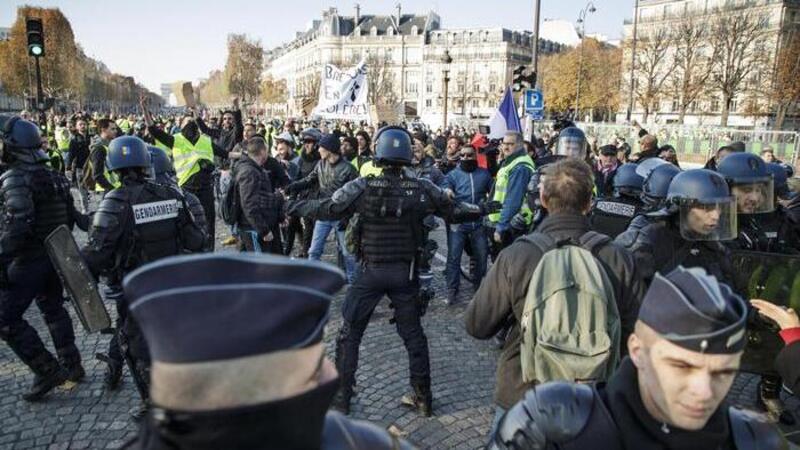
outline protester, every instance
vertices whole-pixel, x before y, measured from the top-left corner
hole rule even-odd
[[[447,283],[447,304],[452,305],[457,304],[461,274],[461,259],[464,248],[469,245],[474,263],[473,280],[475,290],[477,290],[485,274],[488,255],[488,237],[482,221],[461,223],[456,225],[448,225],[446,277]],[[446,189],[456,201],[476,204],[483,203],[488,197],[493,182],[488,170],[477,167],[477,151],[468,145],[460,150],[460,162],[457,167],[448,173],[445,178]]]
[[[591,169],[585,162],[569,157],[549,166],[540,191],[541,201],[550,214],[539,227],[536,234],[545,235],[553,242],[550,248],[555,248],[555,243],[569,241],[574,245],[580,245],[589,249],[603,268],[612,285],[613,299],[606,299],[617,304],[621,326],[622,343],[632,331],[640,300],[646,288],[635,271],[631,256],[607,238],[590,232],[588,220],[585,215],[590,210],[593,185]],[[513,243],[500,254],[470,303],[464,318],[468,334],[480,339],[489,339],[503,328],[508,318],[512,317],[513,323],[499,359],[496,380],[495,401],[497,405],[496,419],[523,397],[524,392],[535,384],[522,380],[520,347],[522,335],[520,327],[522,313],[528,291],[528,282],[519,280],[530,280],[540,261],[549,248],[542,248],[527,238]]]
[[[594,174],[596,189],[596,195],[601,197],[613,194],[613,182],[614,176],[620,164],[617,156],[618,148],[611,144],[601,146],[599,150],[599,156],[597,161],[594,166]]]
[[[265,141],[259,137],[253,137],[246,142],[244,152],[234,167],[232,176],[234,181],[230,189],[236,189],[239,200],[234,217],[239,236],[240,250],[252,252],[265,252],[281,254],[283,250],[273,231],[282,218],[281,213],[282,204],[280,196],[274,195],[268,173],[263,167],[268,155],[268,150]]]

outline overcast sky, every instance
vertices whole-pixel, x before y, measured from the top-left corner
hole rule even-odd
[[[0,26],[9,26],[15,19],[17,6],[25,4],[60,8],[70,21],[77,39],[89,55],[104,62],[112,71],[131,76],[157,93],[160,83],[184,79],[191,80],[206,76],[212,69],[223,68],[226,56],[226,36],[230,33],[243,33],[261,39],[266,49],[292,39],[296,31],[302,31],[312,19],[320,17],[322,10],[330,6],[337,7],[341,15],[353,15],[356,1],[322,0],[263,1],[259,0],[119,0],[11,1],[10,5],[4,0],[0,12]],[[424,14],[431,8],[442,17],[442,28],[500,26],[512,29],[532,30],[533,0],[498,1],[494,0],[402,0],[402,12]],[[632,17],[633,0],[594,0],[597,10],[587,21],[587,33],[602,33],[613,39],[620,37],[623,19]],[[584,0],[542,0],[542,18],[557,18],[575,21],[579,12],[588,3]],[[396,1],[360,0],[362,14],[389,14],[394,12]]]

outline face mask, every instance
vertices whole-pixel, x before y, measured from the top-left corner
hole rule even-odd
[[[477,160],[472,159],[468,160],[464,159],[466,160],[461,160],[460,165],[460,166],[464,171],[468,172],[472,172],[476,170],[478,166]]]

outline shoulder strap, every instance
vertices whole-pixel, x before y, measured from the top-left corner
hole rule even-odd
[[[579,242],[580,246],[588,250],[593,254],[602,246],[606,245],[612,241],[610,237],[604,234],[598,232],[592,231],[588,231],[579,238]]]
[[[730,407],[728,411],[729,415],[729,421],[735,446],[739,450],[784,450],[789,448],[787,441],[777,429],[768,423],[761,420],[752,414],[734,407]]]
[[[541,252],[543,254],[557,246],[556,242],[553,238],[548,235],[541,233],[535,232],[524,236],[519,239],[520,241],[527,242],[537,247]]]

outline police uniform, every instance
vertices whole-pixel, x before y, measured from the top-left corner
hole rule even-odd
[[[0,337],[35,374],[34,383],[30,391],[22,396],[27,400],[37,400],[67,379],[78,382],[84,374],[71,320],[63,305],[62,284],[45,250],[44,239],[61,224],[72,227],[83,218],[75,209],[68,180],[60,173],[47,166],[48,156],[40,149],[41,143],[38,127],[17,117],[1,117],[0,122],[0,137],[3,143],[3,160],[9,165],[0,178]],[[34,299],[52,336],[58,360],[46,349],[35,329],[22,317]]]
[[[171,255],[202,250],[206,240],[206,235],[193,220],[183,196],[173,188],[145,180],[150,166],[150,156],[146,144],[137,137],[125,136],[113,140],[109,146],[108,168],[122,176],[122,186],[108,193],[98,207],[87,244],[82,251],[92,272],[96,274],[106,274],[118,278],[143,264]],[[117,300],[118,319],[117,324],[118,335],[110,343],[109,356],[112,360],[108,371],[120,370],[121,364],[119,357],[127,353],[133,361],[132,374],[142,396],[146,399],[149,364],[149,354],[134,321],[127,319],[127,301],[122,297]],[[127,346],[127,352],[118,350],[121,343],[122,339]]]
[[[564,450],[598,448],[613,450],[698,449],[721,449],[756,450],[787,449],[788,445],[780,431],[757,417],[721,403],[700,430],[686,430],[656,419],[650,414],[641,397],[640,375],[631,359],[625,358],[607,384],[583,385],[561,382],[545,383],[534,388],[502,418],[487,448],[494,450],[505,449],[535,449],[556,448]],[[679,268],[665,276],[657,275],[642,303],[638,320],[660,336],[673,344],[695,353],[728,355],[739,353],[744,349],[747,307],[742,299],[733,293],[728,286],[719,283],[701,269]]]
[[[718,172],[725,177],[736,195],[743,195],[742,203],[749,209],[747,214],[742,213],[742,207],[738,200],[738,233],[736,239],[728,243],[734,254],[743,255],[747,261],[753,255],[756,259],[769,258],[769,254],[800,255],[800,244],[797,240],[798,234],[798,226],[790,221],[782,207],[775,208],[774,200],[777,196],[774,176],[760,156],[748,153],[735,153],[722,160],[718,166]],[[771,364],[769,367],[756,369],[764,371],[758,391],[758,401],[776,421],[783,409],[779,397],[782,382]],[[763,265],[753,267],[747,264],[740,277],[746,280],[756,281],[758,285],[783,284],[788,289],[793,281],[793,277],[786,279],[775,276],[781,272],[780,264],[774,271],[763,271]],[[750,332],[763,333],[765,329],[763,322],[755,320]],[[747,293],[761,298],[761,291]],[[747,252],[755,252],[767,254],[758,256]],[[760,201],[754,201],[753,192]],[[768,300],[778,300],[769,296]]]
[[[405,399],[425,415],[431,415],[430,371],[427,340],[420,319],[426,305],[418,304],[419,295],[418,265],[424,241],[423,218],[430,214],[447,216],[450,222],[473,221],[484,215],[484,208],[467,204],[454,204],[445,193],[428,180],[415,177],[413,173],[401,166],[411,163],[411,138],[407,131],[399,127],[385,127],[376,136],[376,160],[385,166],[382,175],[354,180],[335,192],[331,198],[323,201],[295,201],[290,204],[290,212],[304,217],[309,215],[324,219],[338,219],[358,214],[359,221],[354,230],[359,247],[357,253],[362,264],[362,270],[348,291],[342,309],[344,322],[337,338],[336,365],[342,380],[341,396],[336,406],[348,413],[358,362],[359,345],[374,309],[384,295],[388,295],[394,309],[394,318],[409,355],[410,383],[415,393]]]
[[[644,205],[640,199],[644,179],[636,173],[636,164],[624,164],[617,169],[613,180],[614,194],[594,201],[590,214],[590,223],[593,230],[614,238],[625,231],[633,219],[640,214]]]
[[[667,196],[667,205],[661,210],[649,215],[650,223],[639,229],[632,229],[618,236],[615,241],[628,249],[634,256],[640,273],[647,282],[653,279],[656,272],[667,273],[680,265],[687,267],[702,267],[721,281],[735,287],[738,293],[740,280],[735,276],[731,262],[729,249],[720,241],[732,239],[735,234],[735,221],[723,221],[726,217],[722,215],[719,225],[720,233],[714,230],[707,236],[692,235],[686,228],[684,214],[686,210],[724,200],[725,204],[719,207],[730,213],[735,209],[735,203],[723,178],[718,174],[706,169],[695,169],[680,173],[671,182]]]
[[[181,448],[192,449],[238,449],[407,450],[413,448],[408,443],[369,423],[351,420],[328,409],[339,383],[326,357],[322,338],[333,296],[344,284],[344,274],[332,266],[318,262],[251,253],[236,254],[213,254],[170,257],[143,267],[128,276],[124,284],[125,294],[130,300],[132,314],[141,327],[152,353],[152,406],[138,436],[122,448],[148,450]],[[236,297],[236,308],[231,308],[231,295]]]

